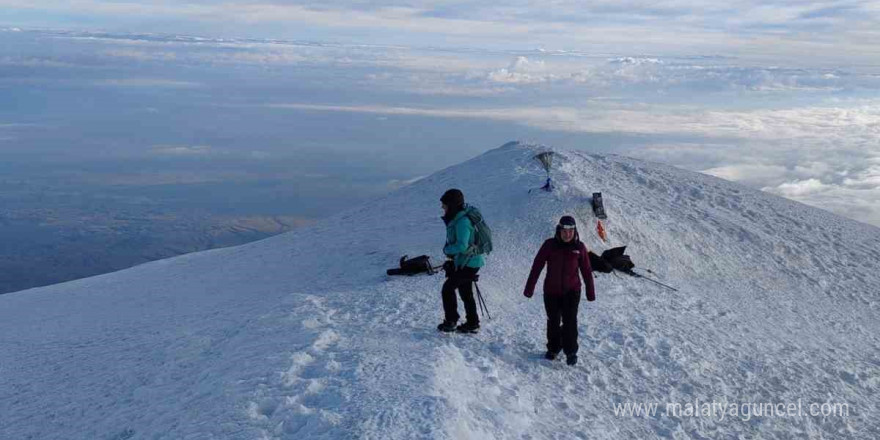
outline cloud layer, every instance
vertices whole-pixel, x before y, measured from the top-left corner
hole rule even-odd
[[[275,38],[302,38],[311,35],[332,35],[383,43],[416,42],[429,45],[468,44],[527,48],[539,45],[557,48],[591,48],[611,51],[760,54],[766,57],[848,59],[869,60],[876,56],[880,35],[876,30],[880,9],[876,1],[842,3],[828,0],[798,2],[743,0],[721,3],[699,0],[598,2],[556,1],[550,5],[534,0],[499,3],[471,3],[456,1],[333,1],[329,2],[262,0],[192,0],[180,2],[73,0],[48,0],[37,2],[22,0],[0,0],[0,7],[19,19],[8,30],[25,25],[83,24],[108,29],[130,29],[134,26],[169,33],[214,33],[233,30],[233,34]]]
[[[295,154],[304,144],[321,152],[330,146],[347,145],[339,151],[353,151],[365,144],[391,151],[399,140],[392,134],[407,120],[433,120],[437,126],[466,126],[477,131],[490,124],[568,140],[562,145],[589,148],[593,139],[627,139],[619,144],[606,142],[605,149],[677,165],[722,177],[879,225],[880,77],[872,68],[855,64],[829,65],[822,59],[805,59],[796,63],[734,56],[725,51],[700,55],[617,53],[539,48],[529,49],[429,48],[400,45],[333,43],[312,41],[70,31],[24,31],[0,32],[0,68],[0,82],[28,96],[50,90],[65,96],[80,90],[91,108],[108,112],[98,117],[76,107],[55,117],[100,124],[90,134],[119,130],[123,144],[138,139],[153,157],[266,159]],[[59,107],[44,108],[23,98],[14,102],[34,105],[0,108],[0,118],[9,123],[32,122]],[[6,145],[28,141],[26,131],[0,126],[0,140]],[[346,115],[373,115],[376,127],[349,128]],[[136,119],[146,132],[130,133],[113,125]],[[190,115],[204,115],[207,123],[195,125]],[[237,115],[212,122],[215,112]],[[472,139],[476,132],[460,132],[456,139]],[[495,142],[500,144],[513,136],[504,131]],[[366,7],[357,13],[376,14],[378,9]],[[835,17],[845,11],[812,14]],[[107,149],[117,151],[115,138]],[[51,48],[36,43],[51,40]],[[130,102],[134,109],[117,107]]]
[[[553,131],[567,131],[587,133],[635,133],[646,136],[640,147],[623,152],[636,156],[681,166],[739,182],[869,223],[880,225],[880,133],[880,100],[875,104],[850,108],[828,107],[750,111],[711,111],[655,107],[606,109],[602,108],[581,109],[570,107],[468,108],[450,109],[374,106],[337,106],[302,104],[270,104],[271,108],[326,112],[346,112],[396,116],[414,116],[444,118],[467,118],[515,122]],[[670,138],[698,139],[687,143],[662,141]]]

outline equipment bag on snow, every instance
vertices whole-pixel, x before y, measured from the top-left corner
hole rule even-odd
[[[606,250],[603,252],[601,258],[607,262],[614,269],[628,273],[632,271],[635,266],[630,257],[624,254],[626,246],[622,246]]]
[[[594,214],[599,219],[606,219],[607,215],[605,211],[601,192],[594,192],[592,198],[592,202],[591,202]]]
[[[604,259],[600,256],[596,254],[589,250],[588,254],[590,262],[591,268],[593,272],[610,273],[613,271],[613,267]]]
[[[387,275],[415,275],[421,273],[427,273],[433,275],[435,272],[430,262],[430,258],[426,255],[423,255],[409,259],[407,259],[407,255],[404,255],[399,262],[400,267],[398,268],[389,269],[386,271]]]
[[[626,246],[621,246],[604,251],[601,256],[596,256],[591,251],[590,256],[591,265],[594,271],[606,272],[606,270],[597,269],[597,267],[607,268],[607,272],[614,270],[618,270],[636,278],[640,278],[674,291],[678,291],[677,289],[661,282],[636,272],[633,270],[635,266],[630,257],[624,254]],[[654,273],[648,269],[647,272]]]
[[[493,249],[492,236],[492,231],[486,223],[481,213],[478,208],[469,205],[466,209],[465,214],[471,222],[474,228],[474,243],[465,251],[469,255],[474,255],[487,254],[491,253]]]

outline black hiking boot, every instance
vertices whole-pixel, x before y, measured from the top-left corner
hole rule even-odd
[[[575,365],[577,362],[577,355],[573,354],[571,355],[567,355],[566,360],[567,365]]]
[[[455,322],[451,321],[443,321],[442,323],[437,326],[438,331],[445,332],[452,332],[456,330],[456,327]]]
[[[550,351],[547,351],[544,356],[544,358],[551,361],[556,359],[557,355],[558,354]]]
[[[479,323],[471,322],[466,322],[456,327],[456,331],[460,333],[477,333],[480,327]]]

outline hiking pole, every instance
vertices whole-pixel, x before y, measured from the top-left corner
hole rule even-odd
[[[647,272],[654,275],[658,275],[658,274],[650,269],[643,269]],[[665,287],[667,287],[674,290],[675,291],[677,291],[678,290],[671,287],[661,283],[658,282],[660,281],[651,280],[657,282]],[[650,280],[650,278],[645,278],[648,279]]]
[[[480,305],[480,307],[484,314],[491,320],[491,317],[485,304],[485,302],[480,290],[478,284],[476,280],[474,280],[474,285],[476,289],[477,293],[477,297]]]
[[[643,270],[650,274],[659,276],[660,275],[650,269],[644,268],[643,269]]]
[[[631,270],[629,274],[635,277],[644,279],[659,285],[677,292],[679,290],[675,288],[658,281],[653,279],[637,273]]]

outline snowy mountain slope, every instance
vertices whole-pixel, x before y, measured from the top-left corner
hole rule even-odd
[[[543,172],[531,158],[541,147],[511,143],[314,226],[244,246],[186,255],[98,277],[0,296],[0,438],[335,438],[756,438],[878,438],[880,430],[877,393],[880,382],[878,299],[880,288],[880,229],[708,176],[626,158],[560,150],[556,194],[526,192],[543,182]],[[588,247],[601,252],[588,202],[592,191],[604,192],[612,245],[626,244],[637,265],[653,269],[662,281],[680,288],[678,293],[627,276],[596,275],[597,302],[580,304],[581,363],[573,368],[543,360],[544,314],[541,298],[525,299],[521,294],[531,260],[561,214],[575,214]],[[446,188],[458,187],[485,213],[498,241],[479,282],[492,316],[478,336],[439,335],[441,277],[388,278],[383,273],[403,254],[440,256],[444,237],[439,197]],[[616,416],[615,403],[686,403],[696,401],[737,403],[846,403],[850,417],[699,417],[679,415]]]

